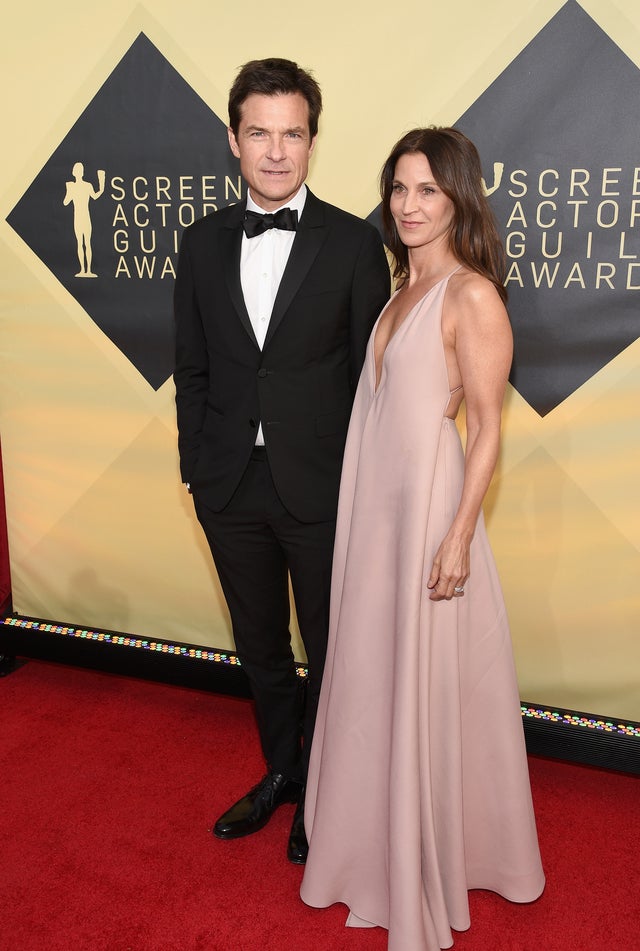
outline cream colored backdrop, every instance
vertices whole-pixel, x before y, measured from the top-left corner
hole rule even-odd
[[[53,5],[42,1],[13,6],[3,19],[1,68],[4,106],[0,220],[0,271],[2,279],[2,439],[15,611],[23,614],[221,648],[232,649],[227,617],[207,550],[178,475],[172,381],[154,391],[4,220],[66,133],[142,30],[219,117],[226,121],[226,92],[238,67],[248,59],[270,55],[290,57],[313,69],[323,88],[325,109],[309,182],[317,194],[364,217],[377,205],[376,177],[387,150],[403,131],[416,125],[454,123],[563,5],[562,0],[456,0],[440,4],[406,0],[403,4],[326,2],[222,3],[113,0],[99,7],[63,0]],[[506,399],[503,454],[487,505],[488,524],[508,601],[522,697],[546,704],[640,720],[640,520],[637,501],[640,478],[640,345],[639,339],[543,419],[512,389]],[[582,0],[581,6],[638,66],[640,62],[640,6],[636,0]]]

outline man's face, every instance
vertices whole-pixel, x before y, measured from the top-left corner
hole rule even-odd
[[[300,93],[270,95],[252,94],[242,103],[240,120],[237,137],[229,127],[228,132],[231,151],[240,161],[241,172],[249,187],[252,199],[266,211],[273,211],[287,203],[296,193],[307,177],[309,161],[316,139],[310,137],[308,103]]]

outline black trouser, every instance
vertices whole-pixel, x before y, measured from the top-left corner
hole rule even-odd
[[[230,613],[237,652],[252,688],[263,751],[268,764],[273,770],[290,778],[305,780],[326,651],[332,555],[336,521],[304,524],[289,514],[280,501],[272,479],[265,449],[255,449],[238,489],[223,511],[214,512],[194,498],[198,517],[207,538]],[[309,676],[303,726],[302,756],[300,752],[300,679],[296,673],[289,628],[290,608],[288,579],[290,575],[299,627],[308,658]]]

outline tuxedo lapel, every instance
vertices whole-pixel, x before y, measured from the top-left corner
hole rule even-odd
[[[222,251],[222,262],[228,289],[231,300],[243,326],[257,347],[258,345],[245,303],[242,289],[240,272],[241,248],[243,232],[242,225],[246,203],[244,202],[236,206],[230,214],[223,230]]]
[[[306,277],[326,237],[326,228],[323,204],[308,190],[306,201],[286,267],[277,293],[264,344],[264,349],[268,345],[298,290]]]

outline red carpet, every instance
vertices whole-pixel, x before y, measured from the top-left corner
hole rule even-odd
[[[211,821],[263,774],[250,703],[216,695],[33,661],[0,681],[2,724],[0,735],[0,950],[5,951],[343,951],[384,951],[386,932],[344,929],[345,909],[310,910],[297,897],[302,870],[286,862],[285,847],[293,806],[282,807],[265,830],[247,839],[223,843],[210,836]],[[640,788],[635,777],[534,758],[529,763],[548,887],[533,906],[515,906],[489,893],[471,893],[471,931],[456,936],[454,951],[635,951],[640,948]]]

